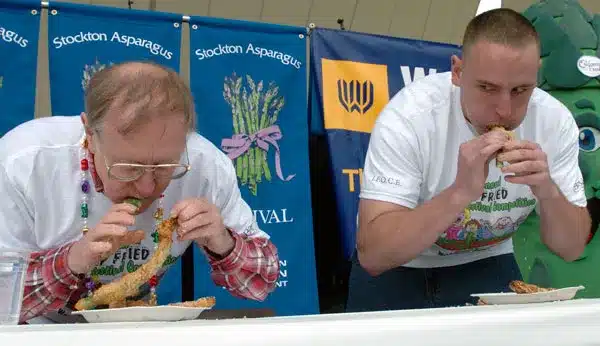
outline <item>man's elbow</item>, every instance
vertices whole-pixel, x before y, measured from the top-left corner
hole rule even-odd
[[[357,248],[357,255],[359,264],[370,276],[375,277],[380,275],[388,270],[393,268],[380,256],[378,251],[374,249],[372,250],[367,250],[361,247]],[[402,263],[398,265],[402,265]]]
[[[566,262],[573,262],[581,258],[582,255],[585,250],[586,242],[580,242],[566,247],[556,248],[556,246],[552,246],[548,243],[547,245],[549,249]]]
[[[581,250],[577,249],[578,250],[572,250],[568,252],[564,252],[563,254],[559,254],[560,257],[566,262],[573,262],[579,259],[583,253],[584,249],[582,246]]]
[[[585,236],[580,239],[577,243],[565,250],[559,255],[564,261],[568,262],[572,262],[580,259],[584,252],[587,245],[588,240],[592,225],[591,218],[587,209],[583,208],[582,207],[581,211],[583,215],[582,217],[584,226],[583,225],[583,229],[587,232],[582,232]]]
[[[363,269],[370,275],[374,277],[380,275],[383,271],[371,257],[367,254],[359,249],[357,252],[358,262],[362,269]]]
[[[567,251],[563,251],[563,253],[558,255],[566,262],[573,262],[581,258],[581,257],[585,250],[586,243],[585,242],[572,247]]]

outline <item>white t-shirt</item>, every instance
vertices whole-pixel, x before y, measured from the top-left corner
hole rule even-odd
[[[452,84],[450,72],[431,75],[414,82],[397,93],[379,115],[371,135],[365,162],[360,198],[390,202],[409,208],[414,208],[433,198],[452,184],[456,177],[459,145],[478,136],[464,117],[460,104],[460,89]],[[450,228],[444,232],[435,244],[404,266],[422,268],[458,265],[497,255],[512,253],[512,236],[519,226],[537,206],[537,201],[528,186],[508,183],[503,179],[503,175],[492,159],[483,195],[479,200],[473,201]],[[578,128],[571,113],[564,105],[544,91],[536,88],[530,100],[524,122],[514,131],[516,138],[538,143],[547,155],[551,177],[570,202],[581,207],[586,206],[582,175],[578,165]]]
[[[80,118],[76,116],[68,117],[55,116],[32,120],[17,127],[0,139],[0,249],[24,249],[36,251],[54,248],[82,237],[80,170],[80,150],[84,133]],[[195,197],[205,198],[219,208],[225,225],[236,232],[253,237],[269,237],[257,225],[250,208],[241,197],[234,168],[230,159],[209,141],[195,132],[188,136],[187,145],[191,169],[184,177],[172,181],[164,192],[163,205],[165,218],[173,205],[183,199]],[[147,261],[154,251],[154,243],[151,235],[154,230],[155,221],[153,217],[158,201],[135,219],[136,223],[131,229],[143,229],[148,234],[141,244],[122,248],[92,271],[104,283],[111,281],[125,273],[132,271]],[[105,196],[95,191],[90,178],[88,225],[92,228],[107,212],[113,203]],[[159,275],[186,250],[192,241],[178,241],[175,237],[170,256]]]

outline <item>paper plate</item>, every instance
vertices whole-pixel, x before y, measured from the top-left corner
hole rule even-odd
[[[165,306],[132,307],[109,309],[90,310],[78,311],[73,311],[72,314],[83,316],[89,323],[124,322],[174,321],[191,320],[198,318],[201,313],[211,308],[194,308],[164,305]]]
[[[489,293],[471,294],[471,296],[480,298],[482,300],[486,303],[492,305],[517,304],[539,303],[557,301],[561,301],[573,299],[578,291],[584,289],[584,286],[577,286],[575,287],[568,287],[545,292],[541,292],[525,294],[518,294],[513,292],[505,293]]]

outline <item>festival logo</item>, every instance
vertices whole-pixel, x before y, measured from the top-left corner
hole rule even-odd
[[[96,57],[95,63],[91,65],[85,65],[83,69],[82,88],[85,91],[89,82],[91,78],[95,73],[100,71],[107,67],[107,65],[103,64],[102,65]],[[114,64],[110,61],[108,65],[109,66],[111,66]]]
[[[245,83],[243,77],[233,73],[231,77],[225,77],[223,96],[231,108],[233,125],[233,137],[222,139],[221,148],[234,162],[238,179],[255,197],[258,192],[258,186],[263,180],[272,181],[272,174],[267,155],[271,146],[275,151],[275,170],[279,179],[286,182],[291,180],[295,174],[284,177],[282,172],[280,148],[277,142],[284,137],[277,123],[278,117],[285,104],[284,96],[279,95],[279,87],[271,81],[265,89],[265,84],[262,80],[257,83],[250,75],[245,75]]]
[[[387,65],[382,65],[348,61],[322,59],[322,92],[325,129],[338,129],[370,133],[377,117],[389,99],[389,94],[387,72]]]
[[[466,209],[464,213],[459,216],[453,225],[444,232],[436,244],[446,250],[457,251],[484,249],[501,242],[511,237],[525,219],[526,216],[520,218],[515,222],[509,216],[501,217],[493,224],[484,219],[471,219],[469,209]]]
[[[463,251],[476,251],[488,248],[512,237],[536,205],[536,199],[521,197],[515,199],[509,196],[508,190],[502,186],[502,177],[497,180],[486,182],[480,199],[470,204],[458,217],[455,221],[440,237],[436,243],[441,248],[450,252]]]
[[[351,113],[355,111],[360,114],[365,114],[373,106],[374,88],[373,83],[367,80],[362,82],[357,80],[348,81],[341,79],[337,81],[338,98],[340,103],[346,111],[346,112]]]

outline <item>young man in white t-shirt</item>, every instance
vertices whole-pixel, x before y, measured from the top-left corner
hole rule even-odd
[[[190,90],[176,72],[148,62],[128,62],[109,67],[95,74],[86,88],[86,113],[78,117],[51,117],[36,119],[19,126],[0,138],[0,248],[32,251],[25,284],[21,322],[36,320],[64,321],[68,315],[59,312],[69,310],[73,304],[103,284],[111,282],[136,269],[151,258],[157,246],[156,224],[163,218],[177,217],[178,226],[169,255],[156,274],[141,286],[139,299],[152,291],[164,273],[194,241],[206,255],[214,282],[236,296],[261,301],[274,289],[279,273],[277,249],[256,223],[250,208],[241,197],[233,164],[227,156],[207,140],[196,133],[194,104]],[[126,201],[131,197],[142,201],[137,207]],[[135,229],[143,231],[137,240],[131,238]]]
[[[591,223],[582,186],[582,175],[578,166],[578,128],[568,109],[553,97],[536,87],[540,58],[540,42],[533,26],[517,12],[507,9],[498,9],[483,13],[472,20],[465,32],[461,59],[453,55],[451,72],[432,75],[415,82],[398,92],[381,113],[372,132],[364,169],[359,212],[359,228],[357,238],[357,255],[354,260],[349,285],[348,311],[458,306],[474,302],[469,294],[506,291],[511,280],[522,279],[512,251],[512,236],[531,212],[538,212],[541,218],[541,238],[554,253],[568,261],[576,260],[583,251]],[[486,131],[489,125],[499,125],[514,133],[514,140],[503,131]],[[496,167],[496,161],[505,163],[503,168]]]

